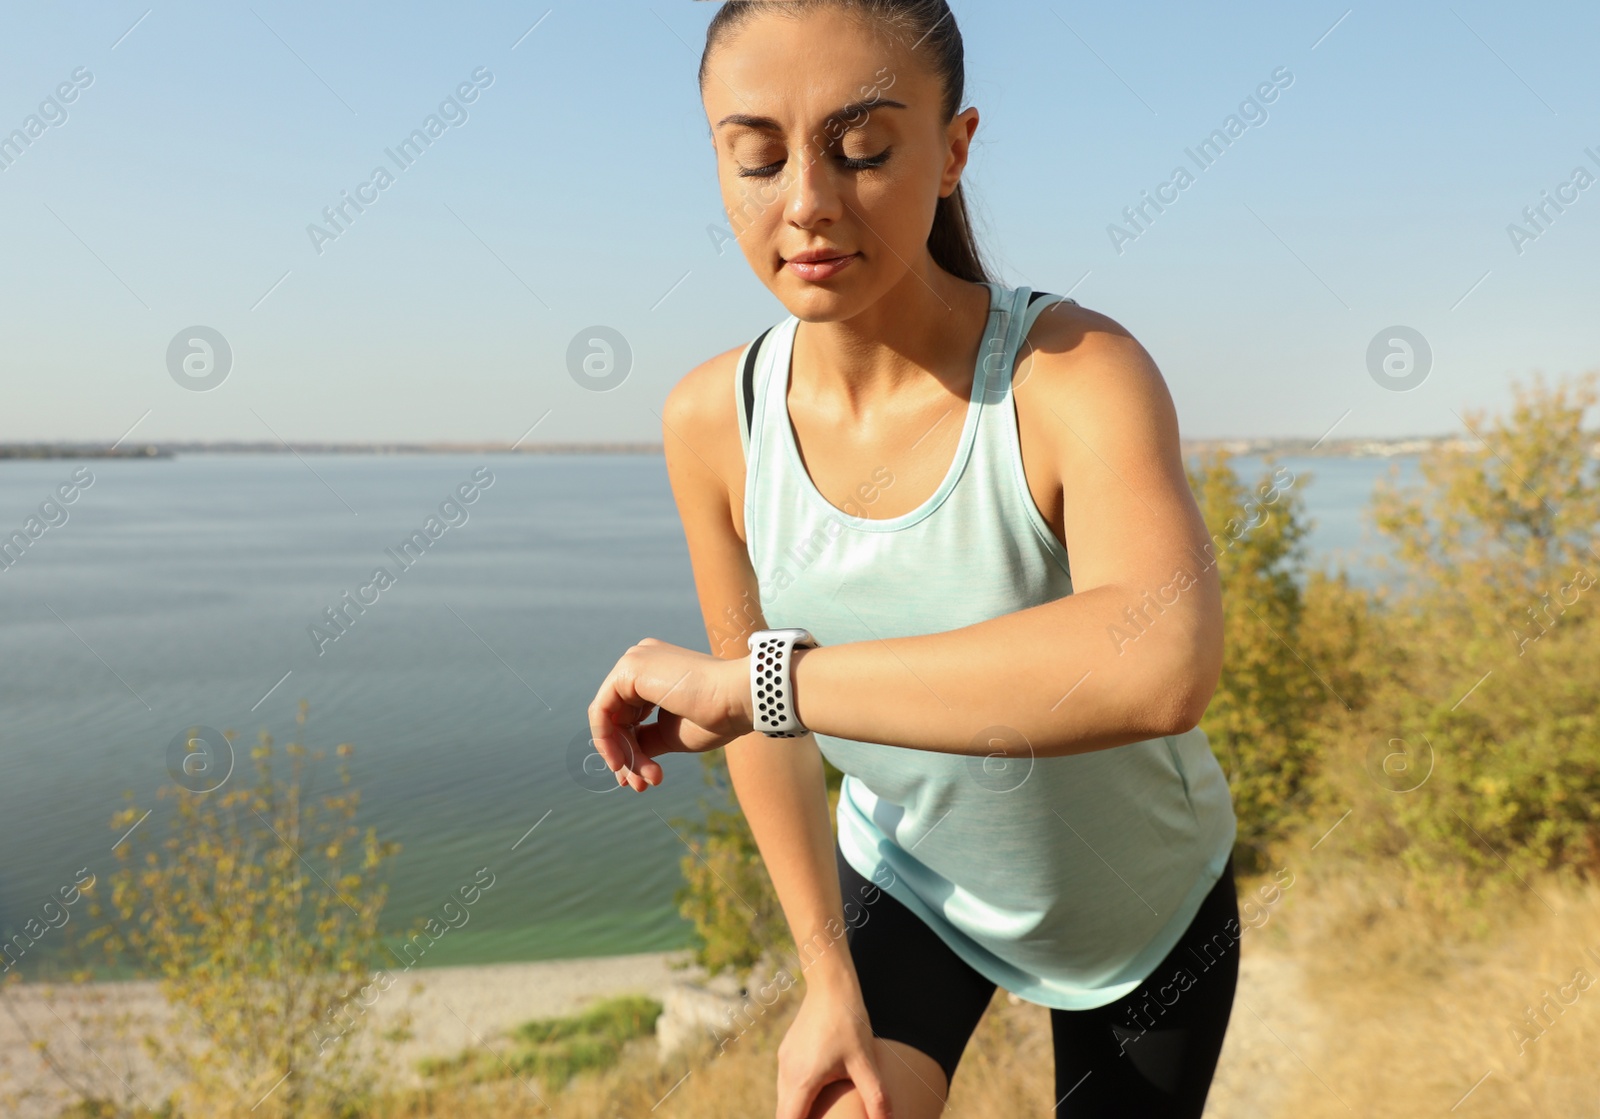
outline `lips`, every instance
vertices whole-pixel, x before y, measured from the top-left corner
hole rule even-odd
[[[803,280],[816,282],[830,279],[851,266],[859,257],[859,253],[844,253],[831,249],[821,249],[807,251],[785,261],[784,268],[793,275]]]
[[[848,256],[855,255],[841,250],[829,249],[816,249],[803,252],[787,258],[787,262],[800,263],[812,263],[838,259]]]

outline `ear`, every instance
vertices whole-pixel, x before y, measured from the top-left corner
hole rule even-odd
[[[956,190],[969,157],[971,142],[979,123],[980,116],[976,107],[969,107],[952,119],[947,129],[948,156],[940,188],[940,197],[947,197]]]

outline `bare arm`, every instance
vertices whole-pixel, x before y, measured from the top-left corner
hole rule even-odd
[[[889,1119],[888,1095],[879,1066],[878,1043],[874,1040],[844,930],[841,890],[834,862],[822,758],[813,737],[776,742],[759,733],[745,733],[725,745],[731,779],[794,939],[801,950],[807,982],[803,1003],[778,1050],[778,1117],[794,1119],[809,1113],[824,1085],[845,1078],[853,1083],[871,1119]],[[747,693],[745,634],[763,626],[757,580],[735,525],[735,494],[743,496],[743,464],[732,392],[733,352],[701,365],[672,391],[663,411],[664,440],[669,476],[686,535],[698,594],[716,663],[733,667]],[[685,724],[663,708],[656,735],[681,735]],[[670,666],[667,671],[694,692],[697,683]],[[646,787],[639,774],[628,774],[626,780],[636,791]]]
[[[663,412],[663,434],[669,477],[685,532],[697,590],[714,656],[746,664],[745,635],[766,625],[760,613],[758,585],[743,542],[736,533],[729,481],[742,493],[743,462],[737,434],[731,362],[725,354],[693,371],[669,397]],[[725,747],[730,776],[797,945],[827,946],[806,969],[808,985],[824,985],[858,1001],[859,989],[848,951],[842,950],[843,904],[835,865],[822,758],[812,737],[776,742],[757,732],[736,738]]]

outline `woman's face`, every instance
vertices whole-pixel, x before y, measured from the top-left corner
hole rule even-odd
[[[719,184],[732,229],[752,269],[793,314],[810,322],[848,319],[880,298],[911,271],[930,267],[926,245],[938,199],[953,192],[965,163],[978,112],[970,108],[948,123],[942,120],[943,91],[924,54],[865,30],[858,20],[839,8],[823,7],[798,18],[774,14],[754,17],[712,51],[702,93],[717,157]],[[820,251],[830,261],[804,263],[806,254]]]

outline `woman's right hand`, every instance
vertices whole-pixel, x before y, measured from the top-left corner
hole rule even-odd
[[[775,1119],[806,1119],[821,1090],[834,1081],[849,1080],[859,1093],[869,1119],[892,1119],[889,1098],[877,1065],[877,1048],[859,992],[836,991],[808,985],[800,1009],[780,1045],[778,1055],[778,1104]]]

